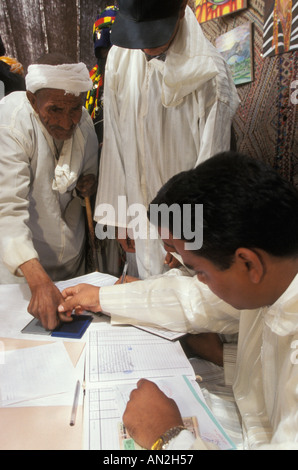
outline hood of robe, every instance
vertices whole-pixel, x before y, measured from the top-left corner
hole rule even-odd
[[[182,101],[184,97],[196,90],[200,89],[205,83],[214,77],[219,73],[218,61],[224,62],[224,60],[217,51],[205,37],[200,26],[198,29],[198,22],[190,7],[186,7],[185,16],[181,23],[180,27],[174,40],[168,52],[164,66],[163,77],[163,88],[162,95],[163,105],[167,107],[172,106],[176,106]]]

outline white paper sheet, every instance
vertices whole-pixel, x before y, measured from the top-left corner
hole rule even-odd
[[[10,351],[2,352],[3,357],[0,362],[0,406],[7,406],[25,401],[72,391],[73,392],[76,380],[75,370],[63,343],[57,342],[51,344]]]
[[[33,340],[32,335],[21,334],[21,330],[34,318],[27,312],[27,308],[30,301],[31,295],[29,287],[27,284],[15,284],[11,285],[0,285],[0,337],[6,338],[27,339]],[[87,275],[71,279],[72,280],[57,282],[56,285],[61,291],[67,287],[76,285],[80,283],[86,283],[98,286],[109,285],[113,285],[117,279],[113,276],[95,272]],[[34,340],[48,340],[48,336],[38,335],[34,335]],[[63,339],[56,338],[56,341],[63,341]],[[69,340],[72,341],[79,341],[77,340]]]
[[[122,422],[122,417],[131,391],[136,387],[136,383],[123,384],[123,383],[106,388],[91,389],[87,391],[87,395],[85,401],[85,424],[84,428],[85,432],[85,448],[92,450],[138,450],[138,447],[127,434]],[[227,434],[211,412],[206,404],[198,384],[184,377],[172,377],[166,378],[149,379],[157,384],[162,391],[176,402],[183,418],[186,427],[192,432],[195,437],[199,434],[206,442],[210,442],[217,445],[220,449],[225,450],[235,449],[235,446]]]
[[[194,372],[179,342],[175,343],[135,328],[133,327],[103,326],[98,327],[94,326],[89,332],[89,337],[86,354],[86,379],[87,385],[92,386],[97,383],[103,383],[113,381],[121,382],[146,377],[162,377],[178,375],[188,375],[194,377]]]
[[[175,341],[179,339],[184,336],[185,336],[186,333],[181,333],[168,330],[160,328],[149,327],[145,326],[134,326],[137,328],[150,333],[169,340],[171,341]]]
[[[105,450],[134,449],[134,443],[126,437],[122,422],[122,416],[131,391],[136,385],[139,378],[146,378],[153,381],[170,397],[174,399],[194,435],[199,432],[205,440],[215,443],[222,449],[232,449],[234,445],[210,411],[196,382],[194,372],[179,342],[175,343],[135,328],[106,325],[94,326],[89,332],[86,348],[86,397],[84,405],[84,434],[85,448],[92,450]]]
[[[94,272],[93,273],[87,274],[79,277],[64,281],[60,281],[55,284],[59,289],[61,291],[68,287],[70,287],[78,284],[85,283],[100,287],[104,286],[113,285],[119,278],[104,273]]]
[[[186,421],[193,417],[197,420],[197,431],[204,441],[217,445],[220,449],[225,450],[235,449],[235,446],[220,424],[211,412],[207,405],[200,388],[197,383],[181,376],[182,377],[152,379],[164,393],[175,401],[180,411],[181,415]],[[134,387],[130,384],[122,384],[117,387],[117,391],[116,395],[118,407],[120,412],[120,416],[123,416],[130,394]],[[192,433],[196,436],[196,432]]]

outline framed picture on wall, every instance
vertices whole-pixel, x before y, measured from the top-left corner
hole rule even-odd
[[[234,13],[247,7],[247,0],[195,0],[195,12],[198,22],[201,23],[224,16],[230,14]]]
[[[244,84],[253,81],[253,57],[252,34],[252,22],[248,22],[220,36],[216,40],[216,47],[223,56],[230,67],[235,85]]]
[[[272,56],[286,52],[298,50],[298,36],[297,32],[298,28],[298,0],[265,0],[264,26],[263,39],[263,57]]]

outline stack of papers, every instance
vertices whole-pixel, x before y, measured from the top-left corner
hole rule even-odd
[[[68,392],[73,393],[75,386],[76,378],[75,369],[62,342],[10,351],[2,351],[0,354],[0,406],[18,405],[23,407],[25,402]]]

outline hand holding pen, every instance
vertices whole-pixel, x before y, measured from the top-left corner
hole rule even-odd
[[[121,282],[119,283],[123,284],[125,282],[128,266],[128,262],[126,261],[124,265],[123,272],[122,271]]]

